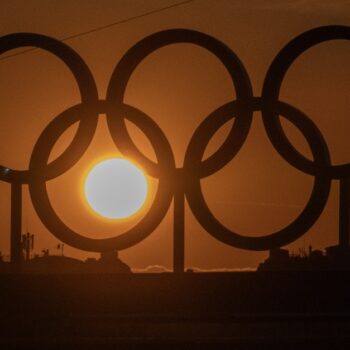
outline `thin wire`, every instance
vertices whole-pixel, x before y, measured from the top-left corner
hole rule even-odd
[[[195,0],[187,0],[185,1],[179,2],[168,6],[160,8],[137,15],[121,20],[102,26],[98,27],[79,33],[60,39],[62,41],[66,41],[86,35],[106,29],[122,24],[138,19],[158,13],[177,7],[185,5],[190,3]],[[0,61],[8,59],[17,56],[36,50],[39,48],[30,48],[25,50],[15,53],[7,55],[3,57],[0,57]]]

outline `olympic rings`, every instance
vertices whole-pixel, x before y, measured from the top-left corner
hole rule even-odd
[[[232,50],[213,37],[196,31],[181,29],[168,30],[153,34],[143,39],[126,52],[115,68],[108,86],[106,100],[99,100],[96,85],[89,68],[75,51],[57,40],[37,34],[13,34],[0,38],[0,54],[14,48],[28,45],[45,49],[60,58],[72,72],[80,89],[81,102],[58,115],[42,132],[33,149],[28,170],[10,170],[0,165],[0,180],[20,184],[28,183],[33,205],[41,221],[60,240],[77,248],[90,251],[119,250],[128,248],[140,242],[153,232],[165,216],[176,192],[184,194],[195,217],[207,232],[222,242],[235,247],[253,250],[264,250],[285,245],[302,236],[315,222],[323,210],[328,199],[332,179],[347,177],[350,173],[350,163],[336,166],[331,164],[328,149],[322,135],[312,120],[298,109],[284,102],[278,100],[280,87],[286,72],[295,59],[307,49],[320,42],[335,39],[350,39],[350,27],[329,26],[314,29],[299,36],[286,45],[275,58],[268,71],[263,86],[262,97],[253,97],[251,82],[243,64]],[[218,221],[208,208],[202,193],[200,181],[218,171],[234,158],[244,144],[250,129],[254,111],[261,111],[267,133],[274,147],[287,162],[303,172],[314,176],[313,190],[304,209],[294,221],[277,232],[258,237],[244,236],[229,230]],[[106,114],[109,130],[116,146],[124,156],[135,159],[149,175],[159,180],[159,186],[153,204],[142,220],[129,230],[115,237],[104,239],[91,239],[72,230],[59,218],[51,204],[47,193],[46,182],[63,174],[79,161],[91,142],[96,128],[98,114]],[[238,98],[214,110],[196,129],[187,147],[182,168],[176,168],[174,155],[167,137],[153,119],[140,110],[123,102],[128,82],[136,67],[149,55],[160,48],[177,43],[187,43],[197,45],[211,52],[226,68],[232,80]],[[309,144],[314,160],[309,160],[295,150],[284,133],[279,118],[281,114],[298,128]],[[126,127],[125,118],[135,124],[149,139],[156,154],[156,162],[149,159],[134,144]],[[214,134],[223,124],[232,118],[236,118],[227,138],[218,149],[208,159],[202,159],[207,145]],[[75,123],[79,123],[78,131],[70,145],[57,159],[48,164],[51,150],[64,131]]]

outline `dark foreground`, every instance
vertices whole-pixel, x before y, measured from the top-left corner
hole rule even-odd
[[[345,272],[273,273],[258,273],[182,274],[90,275],[0,275],[0,349],[25,349],[34,347],[38,349],[209,349],[350,349],[350,273]]]

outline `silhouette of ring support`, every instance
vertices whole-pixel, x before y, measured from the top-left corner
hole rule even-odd
[[[136,44],[124,55],[115,68],[108,87],[106,100],[99,100],[95,81],[87,65],[73,49],[60,41],[42,35],[25,33],[13,34],[0,38],[0,53],[23,46],[34,46],[52,53],[66,64],[76,79],[81,97],[81,103],[71,107],[54,118],[41,134],[33,149],[28,170],[14,170],[0,166],[0,180],[11,183],[11,259],[15,270],[19,271],[21,251],[20,243],[21,233],[21,193],[23,184],[28,184],[33,205],[40,219],[49,231],[65,243],[80,249],[91,251],[119,250],[126,249],[140,242],[153,232],[162,220],[174,199],[174,272],[184,272],[184,202],[186,198],[193,213],[205,230],[215,238],[231,246],[253,250],[264,250],[283,246],[302,236],[317,220],[323,210],[328,198],[332,179],[340,179],[341,186],[347,193],[341,193],[340,226],[342,245],[348,245],[349,220],[348,191],[349,186],[347,181],[350,171],[350,163],[336,166],[331,165],[328,149],[322,135],[314,123],[301,111],[285,102],[279,101],[279,90],[285,73],[296,58],[309,48],[321,42],[336,39],[350,39],[350,27],[340,26],[328,26],[314,29],[299,35],[284,47],[272,62],[265,79],[261,97],[254,97],[249,77],[242,63],[233,51],[217,39],[199,32],[183,29],[167,30],[150,35]],[[207,206],[201,190],[200,180],[217,172],[235,157],[244,143],[249,132],[254,111],[261,111],[267,133],[274,147],[287,162],[298,169],[315,177],[313,189],[306,207],[295,220],[280,231],[260,237],[244,236],[229,230],[216,219]],[[60,176],[72,167],[84,154],[92,139],[97,126],[97,118],[100,113],[106,114],[110,132],[116,146],[124,156],[136,160],[149,175],[159,180],[159,186],[154,202],[149,211],[141,221],[128,231],[109,239],[93,239],[72,230],[64,224],[52,207],[46,189],[46,181]],[[142,111],[124,102],[124,96],[130,77],[140,62],[151,53],[165,46],[178,43],[190,43],[206,49],[218,58],[228,71],[236,92],[236,100],[219,107],[202,121],[194,133],[187,148],[183,168],[176,168],[173,151],[166,136],[157,124]],[[309,144],[313,157],[312,161],[304,157],[290,144],[281,126],[279,115],[287,119],[299,129]],[[139,127],[149,139],[156,154],[157,162],[150,161],[136,146],[127,131],[125,117]],[[214,133],[230,118],[236,118],[227,138],[219,149],[207,159],[202,159],[206,147]],[[78,121],[79,127],[71,143],[58,158],[48,163],[50,153],[55,143],[65,130]]]

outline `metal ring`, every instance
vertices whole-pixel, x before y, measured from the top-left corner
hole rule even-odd
[[[168,45],[179,43],[191,43],[206,49],[217,57],[223,64],[227,70],[233,82],[236,91],[237,99],[238,118],[228,137],[229,141],[224,143],[221,149],[207,162],[203,166],[202,175],[212,173],[218,162],[222,166],[222,161],[216,161],[216,158],[225,159],[226,162],[233,158],[245,141],[245,137],[248,133],[252,118],[252,112],[248,104],[252,97],[252,89],[249,77],[242,63],[233,51],[221,42],[211,36],[191,30],[181,29],[174,30],[168,30],[156,33],[149,36],[140,41],[130,49],[122,58],[116,67],[112,75],[107,92],[107,100],[111,106],[115,106],[107,116],[108,124],[114,141],[118,148],[122,149],[139,162],[144,167],[149,169],[150,173],[156,174],[160,171],[159,166],[147,158],[143,154],[134,144],[128,134],[124,118],[128,118],[128,113],[121,115],[120,110],[124,110],[124,94],[130,77],[138,65],[150,54],[159,49]],[[232,141],[236,145],[232,148]],[[239,144],[236,140],[240,140]]]
[[[208,207],[203,196],[200,183],[200,177],[188,176],[186,184],[186,197],[190,207],[194,215],[205,230],[218,240],[231,246],[244,249],[257,250],[264,250],[282,246],[293,241],[303,235],[316,221],[323,210],[328,198],[330,188],[331,180],[326,176],[321,173],[316,175],[312,192],[308,202],[301,214],[291,223],[287,226],[279,231],[265,236],[256,237],[248,236],[243,236],[228,229],[217,220]],[[278,103],[279,113],[282,114],[300,130],[308,142],[315,160],[321,165],[325,165],[329,164],[329,156],[327,148],[321,135],[313,122],[297,109],[283,102]],[[202,123],[195,132],[196,138],[200,144],[188,150],[187,157],[187,164],[198,164],[201,160],[207,144],[214,133],[228,120],[232,117],[232,113],[226,115],[226,117],[222,115],[222,108],[220,108],[209,116],[207,120]],[[256,98],[250,103],[257,110],[261,108],[261,100]],[[236,107],[232,104],[230,112]],[[211,128],[204,128],[210,123]]]
[[[43,49],[51,53],[63,61],[70,70],[74,76],[78,85],[82,102],[87,106],[91,104],[95,104],[98,99],[98,94],[95,82],[91,72],[86,64],[78,54],[71,48],[65,44],[55,39],[43,35],[28,33],[19,33],[0,37],[0,54],[19,47],[30,46]],[[85,117],[81,119],[77,132],[73,140],[66,150],[56,159],[49,164],[45,172],[47,180],[58,176],[64,172],[67,167],[72,166],[71,156],[71,152],[75,153],[77,149],[83,149],[83,144],[87,147],[95,131],[97,123],[97,116],[92,108],[87,107],[85,111]],[[28,183],[30,175],[29,170],[14,170],[10,169],[5,166],[0,166],[0,180],[7,182]]]
[[[350,27],[342,26],[326,26],[310,30],[298,36],[287,44],[278,54],[273,61],[266,75],[263,86],[262,95],[263,105],[262,109],[263,119],[266,131],[273,145],[277,151],[285,160],[298,169],[309,174],[314,175],[322,173],[332,178],[342,178],[350,176],[350,163],[339,165],[331,165],[319,164],[308,159],[298,152],[290,142],[284,132],[279,119],[278,108],[278,102],[281,85],[287,71],[291,65],[303,52],[317,44],[327,41],[337,39],[343,39],[350,40]]]
[[[33,175],[29,184],[30,193],[34,207],[39,217],[48,230],[52,232],[57,238],[74,247],[90,251],[104,251],[113,249],[120,250],[125,249],[139,242],[148,236],[158,225],[165,215],[170,205],[173,196],[171,187],[166,177],[160,177],[156,196],[150,209],[143,219],[128,231],[115,237],[104,239],[92,239],[75,232],[63,223],[54,210],[49,199],[46,186],[46,177],[45,173],[48,160],[52,147],[65,130],[82,117],[81,113],[85,111],[85,105],[81,104],[73,107],[64,112],[54,119],[43,132],[40,136],[34,148],[30,162],[30,171]],[[157,157],[161,158],[166,147],[162,147],[162,142],[157,140],[160,147],[155,149]],[[104,101],[99,101],[99,113],[105,113],[108,108]],[[156,135],[149,124],[143,124],[147,134]]]

